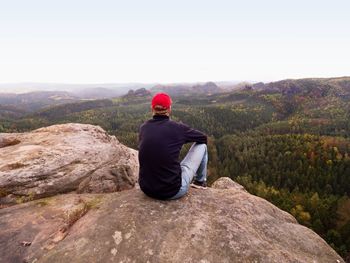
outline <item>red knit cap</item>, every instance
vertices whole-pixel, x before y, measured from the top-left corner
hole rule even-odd
[[[169,109],[172,103],[172,101],[169,95],[165,93],[158,93],[153,97],[152,102],[152,109],[154,109],[157,105],[161,106],[166,109]]]

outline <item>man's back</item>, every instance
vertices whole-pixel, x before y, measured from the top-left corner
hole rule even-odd
[[[162,115],[155,115],[152,119],[144,123],[140,128],[139,141],[139,158],[140,166],[139,181],[141,189],[148,195],[156,198],[165,199],[174,196],[179,190],[181,186],[181,169],[179,161],[179,156],[181,148],[185,143],[190,142],[206,143],[207,139],[206,135],[183,124],[171,121],[168,116]]]

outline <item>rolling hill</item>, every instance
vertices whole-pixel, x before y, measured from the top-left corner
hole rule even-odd
[[[209,166],[210,183],[220,176],[228,176],[242,184],[252,193],[266,199],[295,216],[299,222],[313,229],[341,254],[345,257],[350,255],[350,213],[348,209],[350,200],[350,77],[341,78],[285,80],[269,83],[258,83],[251,85],[244,85],[241,89],[230,91],[218,90],[214,85],[182,87],[159,87],[150,90],[154,92],[164,90],[173,95],[172,119],[186,123],[209,134],[208,148],[210,153]],[[138,128],[143,122],[151,117],[150,106],[150,93],[144,90],[139,97],[132,92],[128,95],[110,100],[101,100],[52,106],[14,120],[9,114],[6,120],[0,122],[0,131],[12,132],[19,131],[26,131],[53,124],[72,122],[87,123],[99,125],[113,135],[117,136],[122,143],[137,149]]]

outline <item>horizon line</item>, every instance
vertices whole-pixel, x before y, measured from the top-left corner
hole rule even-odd
[[[285,80],[311,79],[327,79],[346,78],[350,77],[350,73],[349,75],[336,76],[320,77],[316,76],[300,77],[301,78],[295,77],[291,77],[275,79],[265,80],[264,81],[260,80],[215,80],[193,81],[153,81],[147,82],[149,81],[141,81],[119,82],[118,81],[112,82],[93,82],[89,83],[83,82],[59,82],[55,81],[51,82],[31,81],[7,82],[0,82],[0,85],[18,85],[22,84],[26,85],[31,84],[38,84],[61,85],[139,85],[154,85],[163,84],[167,85],[174,84],[185,84],[200,83],[215,82],[213,83],[222,82],[229,82],[241,83],[248,82],[253,83],[264,82],[264,83],[280,81]]]

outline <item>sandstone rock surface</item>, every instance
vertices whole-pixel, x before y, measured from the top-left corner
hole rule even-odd
[[[112,192],[132,188],[137,180],[138,169],[137,152],[121,144],[114,136],[110,136],[100,127],[91,125],[70,123],[42,128],[28,133],[22,133],[0,134],[0,204],[25,201],[77,190],[82,193],[91,193]]]
[[[173,262],[185,263],[252,262],[343,262],[342,258],[317,235],[311,230],[298,224],[294,218],[266,201],[250,194],[240,187],[233,186],[229,179],[219,179],[220,189],[212,188],[205,190],[193,189],[182,199],[170,201],[160,201],[149,198],[136,188],[130,190],[106,194],[68,194],[56,196],[6,208],[0,210],[0,257],[7,262],[90,262],[150,262],[154,263]]]
[[[246,191],[244,187],[241,185],[235,182],[228,177],[221,177],[212,184],[212,187],[218,189],[228,189],[232,188],[238,190]]]

